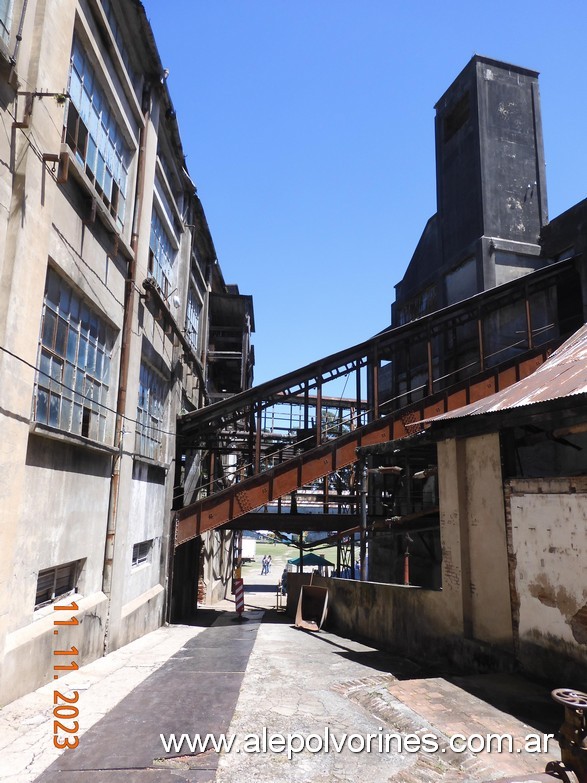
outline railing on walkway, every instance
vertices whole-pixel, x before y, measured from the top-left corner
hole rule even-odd
[[[566,312],[561,319],[556,288],[575,272],[571,263],[566,260],[406,324],[237,395],[181,417],[178,429],[180,446],[184,456],[184,476],[176,496],[176,546],[279,499],[305,487],[321,495],[322,513],[356,513],[354,504],[340,502],[354,493],[351,465],[356,462],[356,448],[404,437],[417,429],[420,421],[478,400],[529,375],[544,361],[551,349],[576,328],[582,314]],[[189,483],[192,475],[199,479],[193,486]]]

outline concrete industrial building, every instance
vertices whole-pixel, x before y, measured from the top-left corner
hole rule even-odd
[[[0,560],[0,695],[3,704],[53,678],[54,602],[60,597],[78,604],[77,625],[60,630],[59,648],[76,647],[79,666],[159,626],[170,609],[167,599],[174,492],[184,468],[176,459],[175,417],[252,384],[252,300],[224,281],[200,201],[185,166],[178,125],[153,35],[141,3],[135,0],[12,0],[0,4],[0,115],[5,131],[0,138],[0,473],[2,508]],[[206,576],[208,600],[224,595],[230,575],[230,532],[207,535],[196,572]],[[199,466],[194,465],[190,477],[197,486]],[[226,353],[225,332],[236,346]]]
[[[201,204],[185,166],[177,122],[150,27],[139,0],[15,0],[0,5],[0,115],[8,132],[0,140],[0,348],[0,443],[3,511],[0,586],[4,597],[0,618],[1,693],[4,703],[52,678],[55,600],[76,601],[78,625],[62,630],[59,644],[78,649],[77,664],[92,660],[158,626],[165,618],[188,619],[197,603],[199,583],[210,602],[225,594],[233,562],[232,530],[268,526],[267,510],[274,511],[272,528],[299,533],[312,527],[339,535],[338,569],[354,573],[354,533],[361,530],[363,581],[327,579],[332,615],[340,627],[411,655],[438,653],[477,666],[521,665],[534,672],[580,673],[586,654],[584,579],[552,581],[585,555],[584,533],[575,519],[584,515],[583,463],[570,464],[567,451],[548,451],[551,434],[582,447],[582,397],[574,397],[566,435],[550,426],[555,403],[529,413],[520,433],[505,412],[499,422],[464,407],[496,393],[523,394],[522,383],[587,320],[586,202],[548,222],[537,73],[476,55],[438,102],[436,126],[438,205],[397,288],[391,327],[370,340],[252,389],[252,299],[224,281]],[[531,476],[515,473],[525,448],[540,441],[541,454],[554,461]],[[556,534],[532,531],[531,516],[543,523],[563,505]],[[353,376],[355,398],[335,397],[328,384]],[[358,466],[373,469],[363,517]],[[320,513],[299,514],[297,501],[309,496]],[[562,639],[565,660],[555,650]],[[566,358],[578,356],[574,342]]]
[[[522,667],[526,672],[585,688],[587,588],[585,577],[587,495],[585,491],[585,326],[587,311],[586,201],[548,222],[537,73],[475,55],[437,104],[436,131],[438,212],[427,225],[402,281],[397,285],[391,320],[395,327],[422,319],[422,337],[396,352],[380,393],[412,402],[430,395],[429,375],[452,383],[465,373],[476,377],[483,388],[464,396],[438,417],[431,405],[422,422],[407,426],[408,437],[361,450],[373,472],[370,484],[370,509],[374,523],[369,549],[369,586],[332,583],[333,608],[340,626],[413,654],[442,655],[474,667]],[[512,375],[513,386],[501,381],[507,365],[542,345],[547,358],[566,336],[568,341],[540,367]],[[447,330],[439,327],[452,305],[457,313]],[[392,470],[395,465],[398,475],[377,475],[380,468]],[[372,608],[368,615],[359,609],[366,600]]]
[[[548,225],[546,180],[538,82],[538,72],[475,55],[436,104],[435,133],[437,202],[437,213],[429,219],[401,281],[395,286],[396,298],[392,308],[392,327],[397,327],[524,276],[570,254],[568,246],[555,253],[543,247],[543,232]],[[476,360],[477,323],[473,319],[445,335],[441,344],[433,345],[434,377],[452,376],[451,381],[463,376],[461,368]],[[517,306],[497,312],[484,330],[484,366],[496,365],[517,352],[511,336],[526,329],[526,313]],[[428,357],[423,345],[414,345],[406,356],[395,357],[394,367],[381,377],[382,394],[391,398],[418,387],[427,372]],[[541,338],[554,336],[547,326],[558,322],[559,314],[553,313],[554,301],[532,302],[533,329]]]
[[[385,541],[387,581],[371,577],[370,585],[329,580],[333,608],[339,627],[389,645],[409,655],[425,655],[430,659],[450,658],[464,667],[511,669],[516,666],[547,681],[567,682],[580,689],[587,687],[587,588],[584,565],[587,542],[586,432],[587,422],[585,356],[587,352],[587,330],[584,325],[528,377],[499,392],[429,420],[425,429],[417,427],[411,437],[364,449],[371,466],[426,466],[424,471],[403,474],[404,488],[397,487],[398,499],[405,499],[405,484],[422,485],[425,472],[435,483],[429,504],[421,491],[413,496],[412,520],[389,520],[392,532],[373,535],[371,550],[379,553],[376,566],[382,571],[381,538]],[[408,535],[410,578],[405,586],[392,570],[394,559],[403,564]],[[435,530],[441,546],[433,550],[417,544],[422,532]],[[399,552],[390,551],[389,536],[397,539]],[[367,600],[371,612],[360,611]]]
[[[360,536],[361,579],[317,578],[328,589],[331,617],[339,629],[415,657],[448,657],[462,667],[492,668],[521,666],[528,672],[584,688],[587,659],[585,557],[583,474],[584,383],[556,404],[559,364],[549,371],[551,352],[584,336],[580,329],[587,319],[586,201],[548,221],[537,72],[475,55],[437,104],[436,134],[438,211],[428,224],[396,292],[391,326],[371,339],[256,387],[216,408],[185,415],[179,423],[186,443],[213,450],[218,427],[233,427],[235,460],[241,459],[250,472],[237,483],[226,482],[212,495],[179,508],[176,545],[179,552],[208,529],[268,528],[297,533],[310,529],[324,531],[325,540],[338,543],[337,573],[356,574],[354,536]],[[465,406],[511,392],[512,409],[499,420],[458,414]],[[539,473],[516,473],[527,447],[543,457]],[[519,411],[532,378],[544,390],[535,410]],[[290,575],[288,606],[295,607],[296,588],[306,575]],[[311,515],[287,498],[290,492],[314,502]],[[583,350],[561,349],[571,365],[583,361]],[[337,398],[331,384],[343,380],[348,398]],[[552,412],[567,406],[560,428],[554,425]],[[272,426],[285,419],[287,435]],[[292,435],[291,420],[300,428]]]
[[[392,325],[397,326],[541,267],[546,263],[539,245],[540,232],[548,220],[544,154],[537,72],[475,55],[436,104],[435,128],[437,212],[428,222],[402,280],[396,286],[396,300],[392,308]]]

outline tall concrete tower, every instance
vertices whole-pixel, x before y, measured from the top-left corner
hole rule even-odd
[[[403,279],[396,287],[396,302],[393,309],[393,321],[396,325],[524,274],[543,265],[538,242],[541,229],[547,219],[545,171],[537,72],[475,55],[436,104],[436,153],[437,213],[429,220]]]

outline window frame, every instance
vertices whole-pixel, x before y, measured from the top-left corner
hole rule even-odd
[[[111,0],[101,0],[102,8],[107,21],[119,55],[126,72],[126,74],[137,95],[138,95],[138,87],[140,83],[140,76],[133,66],[128,48],[124,45],[124,36],[116,16]]]
[[[199,350],[200,343],[201,325],[200,321],[203,309],[203,300],[196,286],[191,281],[188,288],[188,294],[186,308],[185,331],[186,338],[197,355]]]
[[[112,360],[116,333],[105,320],[56,270],[49,266],[47,272],[38,343],[37,366],[33,396],[32,419],[37,423],[108,445],[111,436],[113,415],[109,407],[112,389]]]
[[[168,298],[174,290],[174,267],[178,252],[176,245],[175,238],[172,238],[165,224],[166,222],[161,216],[157,207],[154,202],[152,211],[149,247],[148,274],[158,285],[162,293],[164,300]]]
[[[129,174],[132,152],[114,112],[110,108],[112,104],[101,84],[95,68],[85,52],[78,35],[74,33],[68,82],[69,102],[65,115],[62,141],[70,148],[75,158],[84,169],[87,177],[108,210],[120,230],[124,229],[128,196]]]
[[[84,560],[76,560],[64,563],[45,569],[40,569],[37,574],[37,585],[34,610],[36,611],[46,606],[50,605],[63,598],[76,593],[78,589],[77,585],[83,568]],[[52,582],[51,597],[39,600],[39,580],[47,577],[52,575]],[[57,589],[59,577],[59,572],[65,569],[69,569],[67,584],[68,586],[61,592],[57,593]],[[48,588],[44,588],[43,595],[47,592]]]
[[[152,562],[152,556],[154,541],[154,539],[148,539],[134,544],[133,547],[131,559],[131,569],[134,569]]]
[[[166,458],[169,385],[169,381],[149,363],[143,359],[140,366],[139,385],[137,403],[137,411],[135,429],[135,458],[147,460],[158,463],[164,463]]]
[[[12,22],[13,0],[0,0],[0,39],[4,44],[8,44],[10,41]]]

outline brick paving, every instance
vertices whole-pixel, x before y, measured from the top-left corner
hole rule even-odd
[[[538,754],[524,752],[524,737],[539,732],[538,726],[522,722],[485,702],[442,677],[401,680],[389,674],[355,681],[345,681],[334,686],[336,690],[377,717],[387,728],[405,735],[432,732],[438,737],[438,752],[433,754],[418,753],[415,766],[392,779],[398,783],[410,783],[441,779],[449,774],[452,781],[488,780],[509,775],[523,775],[543,771],[547,762],[559,758],[557,742],[550,740],[549,752]],[[473,735],[507,734],[512,736],[513,753],[455,753],[449,746],[448,738],[459,734],[469,737]],[[520,679],[510,676],[509,687],[514,692]],[[484,675],[475,675],[474,680],[480,680]],[[553,704],[552,715],[557,711]],[[490,680],[492,675],[485,675]]]

